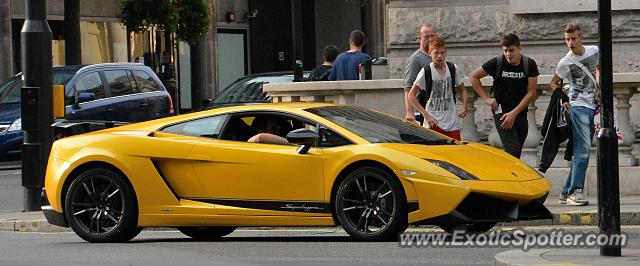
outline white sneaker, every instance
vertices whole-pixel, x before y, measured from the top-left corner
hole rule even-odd
[[[574,192],[574,193],[567,197],[567,203],[568,205],[579,206],[585,206],[589,204],[589,201],[584,198],[582,191],[582,189],[576,189]]]
[[[560,194],[559,197],[559,203],[562,204],[567,204],[567,195],[563,194]]]

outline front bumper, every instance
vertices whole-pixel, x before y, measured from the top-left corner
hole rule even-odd
[[[465,224],[483,222],[507,222],[519,220],[553,219],[552,215],[548,209],[543,204],[548,194],[536,199],[518,207],[518,201],[501,199],[477,193],[472,192],[450,213],[417,222],[416,224]]]
[[[65,216],[61,213],[54,210],[50,205],[45,205],[47,206],[42,206],[41,208],[45,216],[45,217],[50,224],[62,227],[69,227],[69,225],[66,220]]]

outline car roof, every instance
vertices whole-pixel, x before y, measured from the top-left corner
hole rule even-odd
[[[121,67],[125,66],[130,67],[138,67],[142,68],[147,66],[141,63],[120,62],[118,63],[105,63],[85,65],[61,65],[53,66],[53,70],[72,70],[76,72],[79,72],[80,70],[97,68],[106,67]],[[14,76],[21,76],[23,72],[19,72]]]

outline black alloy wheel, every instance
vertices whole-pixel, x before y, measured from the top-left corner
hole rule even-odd
[[[401,186],[391,173],[375,167],[362,167],[350,173],[340,184],[336,192],[334,203],[334,209],[337,217],[344,230],[357,240],[377,241],[397,239],[399,233],[403,232],[407,226],[406,198]]]
[[[494,222],[477,222],[479,223],[463,224],[446,224],[438,225],[441,229],[450,234],[452,234],[456,231],[461,231],[467,234],[480,234],[485,233],[493,228],[497,224]]]
[[[182,233],[194,239],[198,240],[202,240],[206,241],[215,240],[232,233],[237,227],[221,226],[218,227],[214,226],[213,227],[209,226],[195,226],[191,227],[178,227],[177,229]]]
[[[65,215],[71,227],[77,235],[89,242],[122,242],[130,240],[138,234],[142,228],[137,227],[138,215],[137,200],[132,187],[121,174],[110,169],[104,168],[94,168],[86,171],[79,175],[71,184],[65,199]]]

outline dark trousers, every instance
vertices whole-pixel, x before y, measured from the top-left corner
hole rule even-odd
[[[528,122],[525,116],[517,116],[511,129],[507,130],[501,128],[502,121],[500,121],[502,114],[494,114],[494,122],[504,148],[505,152],[506,152],[517,158],[520,158],[523,146],[528,133]]]

